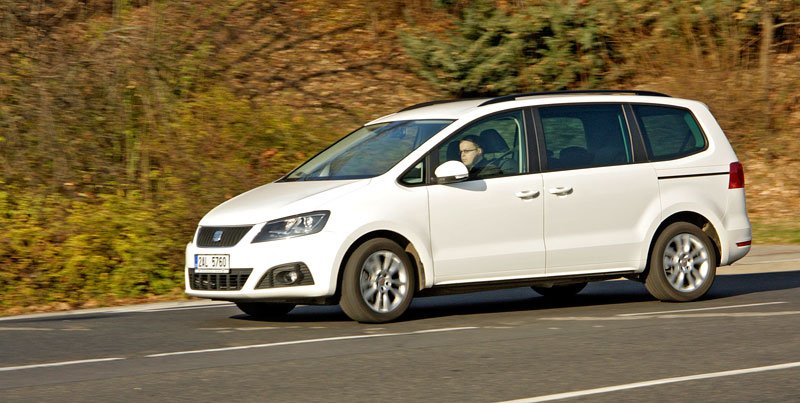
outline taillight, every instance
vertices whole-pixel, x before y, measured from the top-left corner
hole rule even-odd
[[[734,162],[730,164],[729,181],[729,189],[735,189],[744,188],[745,182],[743,167],[740,162]]]

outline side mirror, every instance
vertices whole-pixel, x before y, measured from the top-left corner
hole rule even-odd
[[[460,182],[469,178],[469,172],[466,166],[461,161],[447,161],[437,167],[434,173],[436,183],[441,184],[446,184]]]

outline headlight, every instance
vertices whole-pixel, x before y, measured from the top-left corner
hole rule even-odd
[[[314,234],[322,230],[330,214],[330,211],[315,211],[303,214],[270,221],[266,223],[258,235],[254,238],[253,243],[262,242]]]

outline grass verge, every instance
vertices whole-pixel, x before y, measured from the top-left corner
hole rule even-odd
[[[753,220],[752,224],[753,236],[753,242],[759,244],[800,244],[800,220],[794,221],[768,222],[762,222]]]

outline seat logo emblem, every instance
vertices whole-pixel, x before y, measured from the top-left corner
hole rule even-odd
[[[220,242],[223,234],[223,232],[222,230],[218,230],[214,232],[212,238],[212,242]]]

